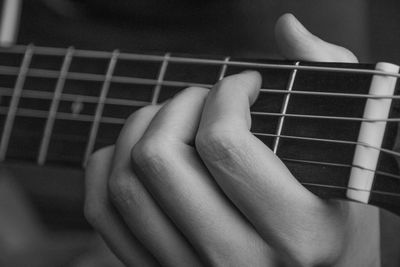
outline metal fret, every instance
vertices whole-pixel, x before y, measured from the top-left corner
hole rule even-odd
[[[93,122],[89,136],[89,140],[86,148],[84,157],[83,166],[85,166],[88,160],[94,149],[96,139],[103,111],[112,78],[119,55],[119,51],[115,50],[112,55],[108,67],[101,91]]]
[[[6,160],[5,159],[11,134],[19,102],[26,78],[27,73],[29,68],[34,51],[34,45],[29,45],[26,49],[20,68],[16,82],[12,98],[10,104],[8,113],[6,119],[3,132],[0,143],[0,161]]]
[[[164,57],[163,61],[160,68],[159,74],[157,80],[157,84],[156,84],[154,89],[151,103],[153,105],[157,104],[161,90],[162,86],[162,81],[163,83],[164,78],[168,65],[170,57],[170,53],[166,53]]]
[[[43,165],[45,163],[51,136],[60,100],[69,68],[71,64],[72,59],[74,52],[74,48],[70,47],[67,51],[65,55],[63,63],[61,68],[60,75],[58,78],[54,93],[49,112],[44,130],[43,136],[41,142],[39,153],[37,161],[39,165]]]
[[[231,57],[226,57],[224,60],[224,64],[222,66],[218,80],[222,80],[224,77],[226,73],[227,69],[227,63],[229,62],[230,58]]]
[[[297,73],[297,69],[294,69],[291,74],[287,87],[287,92],[288,92],[284,97],[283,103],[281,111],[281,114],[284,115],[286,114],[290,98],[290,92],[292,91],[295,79]],[[280,136],[282,132],[285,116],[281,116],[279,119],[276,133],[276,137],[273,144],[273,151],[276,155],[277,154],[278,146],[279,146]],[[298,66],[299,62],[297,62],[293,65]]]

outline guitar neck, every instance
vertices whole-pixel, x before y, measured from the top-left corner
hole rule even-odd
[[[60,164],[75,167],[83,166],[91,153],[98,148],[114,143],[125,120],[132,112],[146,105],[162,102],[184,88],[191,86],[211,87],[224,76],[250,69],[258,70],[263,78],[262,88],[258,99],[252,108],[252,132],[283,160],[297,179],[312,191],[323,197],[347,198],[351,173],[356,167],[367,169],[353,164],[362,124],[367,121],[365,117],[366,104],[371,98],[371,80],[381,72],[371,64],[318,63],[264,60],[240,60],[227,57],[212,58],[163,54],[148,55],[113,52],[84,51],[71,48],[66,49],[37,47],[31,45],[0,49],[0,124],[2,131],[0,146],[0,160],[5,161],[32,161],[41,164]],[[390,95],[390,111],[384,122],[385,135],[380,146],[376,148],[380,151],[377,166],[372,170],[374,182],[368,201],[400,213],[400,182],[397,153],[391,153],[395,147],[398,121],[398,97]]]

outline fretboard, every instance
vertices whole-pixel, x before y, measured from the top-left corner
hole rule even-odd
[[[114,52],[83,51],[72,48],[66,49],[37,47],[31,45],[0,49],[0,122],[1,128],[0,157],[1,161],[31,161],[40,164],[59,164],[82,168],[92,152],[97,149],[114,143],[125,120],[130,114],[146,105],[160,103],[186,87],[195,86],[210,88],[222,77],[249,69],[258,70],[263,78],[260,96],[252,108],[252,132],[276,153],[303,184],[321,196],[345,198],[355,150],[366,101],[371,98],[369,90],[373,75],[379,75],[372,64],[315,63],[265,60],[242,60],[226,57],[212,58],[167,54],[155,54],[149,55]],[[387,123],[386,136],[382,145],[378,167],[373,171],[376,175],[372,197],[376,195],[381,203],[375,203],[383,206],[400,200],[400,178],[398,170],[398,153],[394,151],[399,119],[399,96],[395,94],[392,98],[392,108]]]

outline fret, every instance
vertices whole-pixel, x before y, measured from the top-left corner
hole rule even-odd
[[[95,143],[104,107],[110,86],[111,81],[118,58],[119,52],[118,50],[115,50],[112,55],[107,70],[104,82],[103,83],[98,104],[96,109],[92,126],[90,131],[89,138],[85,152],[83,166],[85,166],[88,160],[94,149]]]
[[[162,86],[162,82],[163,82],[168,65],[170,57],[170,53],[166,53],[164,57],[163,61],[160,68],[159,74],[157,79],[157,83],[154,88],[153,93],[151,104],[153,105],[157,104],[161,90]]]
[[[19,102],[24,85],[25,80],[34,51],[34,45],[29,45],[26,49],[19,71],[17,79],[15,85],[14,90],[6,119],[0,143],[0,161],[4,161],[5,159],[11,134],[16,114]]]
[[[224,60],[224,64],[222,65],[218,80],[222,80],[225,76],[227,69],[227,63],[229,62],[230,58],[231,57],[226,57]]]
[[[44,130],[43,136],[42,138],[37,161],[39,165],[44,164],[46,160],[48,148],[50,141],[51,135],[59,104],[62,93],[67,76],[73,56],[74,52],[74,48],[70,47],[67,51],[63,62],[58,80],[55,89],[53,97]]]
[[[273,145],[273,151],[276,155],[277,154],[280,138],[280,136],[282,132],[285,116],[282,115],[285,115],[286,113],[288,108],[290,97],[290,92],[292,91],[297,72],[297,69],[294,69],[291,74],[289,80],[288,84],[286,89],[288,93],[284,96],[283,104],[282,105],[281,112],[282,116],[279,118],[278,124],[276,132],[276,136]],[[299,62],[297,62],[293,65],[298,66]]]

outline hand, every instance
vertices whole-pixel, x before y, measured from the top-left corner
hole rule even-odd
[[[145,107],[131,115],[124,127],[115,146],[100,150],[91,157],[86,170],[86,193],[85,212],[88,219],[99,232],[117,255],[129,266],[248,266],[275,266],[282,264],[289,266],[368,266],[379,258],[378,249],[370,245],[366,248],[356,244],[357,241],[375,240],[376,236],[366,233],[380,225],[361,222],[377,220],[376,212],[370,213],[346,203],[322,200],[300,185],[280,160],[261,142],[250,133],[250,106],[256,100],[262,79],[257,72],[245,72],[224,78],[210,91],[203,88],[187,88],[165,104]],[[276,35],[279,48],[286,58],[300,60],[357,62],[355,56],[346,49],[327,43],[312,35],[292,15],[283,15],[276,24]]]

